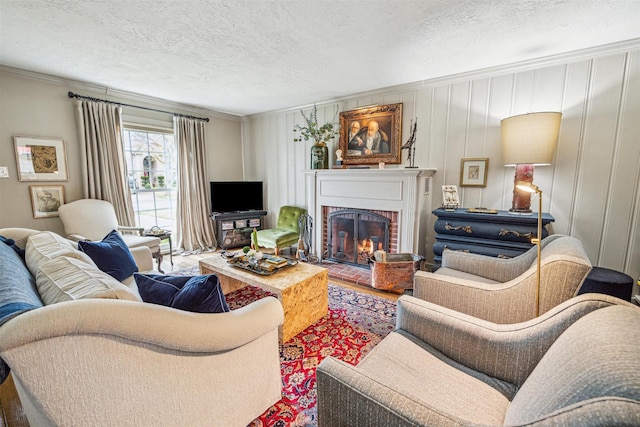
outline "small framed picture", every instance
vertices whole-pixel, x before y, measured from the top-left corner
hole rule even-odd
[[[442,185],[443,205],[443,209],[455,209],[460,207],[460,205],[458,193],[457,186],[453,185]]]
[[[64,186],[60,185],[44,185],[40,186],[32,185],[29,188],[33,214],[33,218],[46,218],[59,216],[58,208],[65,203]]]
[[[65,145],[63,139],[20,136],[14,136],[15,150],[17,166],[18,176],[19,181],[68,181],[69,179],[67,167]]]
[[[488,166],[489,158],[467,158],[461,160],[461,164],[460,187],[486,187],[487,182]]]

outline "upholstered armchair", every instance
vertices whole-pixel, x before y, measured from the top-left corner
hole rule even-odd
[[[111,230],[117,230],[133,254],[134,248],[147,247],[151,252],[153,257],[157,259],[157,269],[161,272],[162,255],[160,249],[161,240],[157,237],[144,235],[144,228],[119,226],[113,206],[110,202],[96,199],[83,199],[59,206],[59,216],[64,226],[66,237],[74,241],[88,240],[95,241],[101,241]]]
[[[280,249],[292,246],[297,243],[300,237],[299,220],[302,215],[306,214],[306,209],[293,206],[281,206],[279,213],[276,228],[259,230],[257,231],[258,243],[259,247],[274,248],[277,255]]]
[[[406,295],[398,299],[395,331],[389,334],[355,366],[331,357],[324,359],[317,369],[318,427],[361,426],[532,426],[563,425],[586,426],[625,426],[640,425],[640,370],[635,369],[640,335],[640,308],[620,299],[602,294],[584,294],[568,300],[539,317],[526,322],[502,325],[480,319]]]
[[[475,254],[446,250],[443,253],[442,267],[434,272],[417,271],[414,277],[414,296],[467,314],[497,323],[515,323],[525,321],[536,317],[535,301],[537,266],[537,252],[535,248],[520,256],[510,259],[503,259]],[[582,283],[592,268],[591,264],[580,241],[570,236],[558,235],[544,238],[541,253],[541,262],[540,299],[539,312],[543,313],[576,295]]]

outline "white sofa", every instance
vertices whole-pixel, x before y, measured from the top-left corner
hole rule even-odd
[[[85,283],[109,283],[113,290],[67,289],[61,285],[64,302],[55,302],[17,314],[0,326],[0,358],[9,365],[27,418],[32,426],[50,425],[215,426],[245,426],[281,398],[281,382],[278,337],[278,327],[283,323],[283,310],[277,299],[268,297],[227,313],[207,314],[187,312],[163,306],[141,302],[132,277],[120,282],[99,277],[99,270],[73,248],[74,243],[51,233],[43,238],[47,244],[36,247],[31,243],[44,233],[23,229],[0,229],[0,235],[15,239],[17,246],[26,247],[27,265],[39,270],[30,272],[37,282],[44,274],[38,274],[60,258],[65,258],[65,268],[81,267],[79,271],[58,277],[49,273],[47,280],[64,280],[82,275],[92,276]],[[4,250],[5,258],[13,256]],[[42,283],[35,283],[42,290]]]

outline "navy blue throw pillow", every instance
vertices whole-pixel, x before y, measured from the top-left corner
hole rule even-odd
[[[171,276],[135,273],[134,276],[140,295],[145,302],[153,303],[187,311],[202,313],[218,313],[230,311],[220,285],[218,277],[214,274],[197,276]]]
[[[85,241],[78,242],[78,248],[89,256],[94,262],[100,270],[110,275],[119,281],[121,281],[137,272],[138,268],[132,255],[128,247],[116,230],[112,230],[101,242]]]

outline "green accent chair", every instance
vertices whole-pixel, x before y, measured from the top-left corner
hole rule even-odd
[[[257,231],[258,243],[259,247],[271,248],[275,249],[275,253],[278,254],[280,249],[292,246],[298,242],[300,236],[299,223],[300,216],[306,214],[306,209],[293,206],[281,206],[279,213],[276,228],[269,229],[265,229]]]

